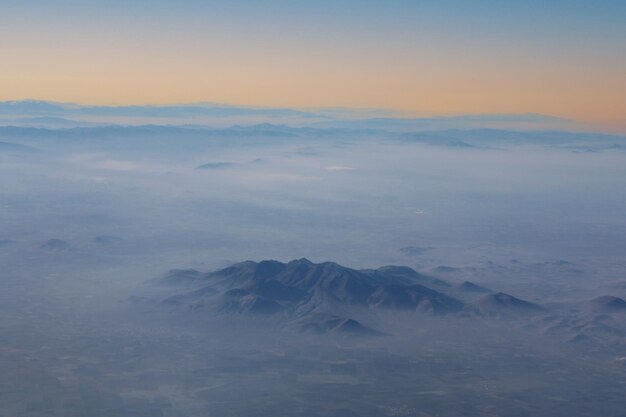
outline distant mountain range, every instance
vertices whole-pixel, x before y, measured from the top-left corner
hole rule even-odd
[[[348,111],[344,109],[322,109],[307,111],[292,109],[260,108],[206,103],[144,106],[92,106],[69,103],[27,100],[0,102],[0,153],[24,154],[28,151],[59,152],[69,149],[126,150],[148,152],[182,152],[186,150],[197,152],[218,145],[242,145],[293,144],[297,141],[309,142],[340,141],[344,142],[383,141],[447,148],[457,151],[501,150],[514,146],[528,146],[558,148],[569,153],[626,152],[626,136],[566,131],[577,128],[562,119],[536,114],[505,115],[507,114],[409,118],[380,111],[386,117],[376,117],[376,112]],[[199,169],[219,169],[227,166],[208,162]]]
[[[529,314],[540,312],[542,308],[537,305],[503,293],[490,294],[471,302],[455,297],[452,292],[466,292],[483,293],[489,290],[469,282],[454,286],[440,279],[421,274],[408,267],[387,266],[376,269],[355,270],[332,262],[314,263],[306,259],[300,259],[285,263],[269,260],[259,262],[245,261],[214,272],[204,273],[191,269],[170,271],[163,276],[150,281],[150,285],[168,289],[172,295],[164,297],[159,304],[163,306],[193,310],[206,309],[217,314],[258,315],[278,317],[288,329],[311,332],[348,332],[352,334],[381,334],[386,329],[374,329],[367,323],[361,323],[358,318],[386,311],[398,311],[438,316],[451,315],[464,315],[489,316]]]
[[[15,101],[0,101],[0,115],[77,116],[111,116],[134,117],[181,117],[216,116],[256,116],[279,117],[307,117],[322,118],[317,114],[298,110],[283,108],[273,108],[229,105],[225,104],[211,103],[170,104],[162,105],[121,105],[117,106],[97,105],[84,105],[76,103],[66,103],[37,100],[19,100]]]
[[[530,113],[522,114],[490,114],[410,117],[397,111],[381,109],[319,108],[306,109],[247,106],[200,102],[196,103],[145,105],[89,105],[38,100],[19,100],[15,101],[0,101],[0,125],[56,128],[79,127],[102,124],[147,124],[174,125],[199,124],[223,127],[234,124],[283,123],[302,127],[380,130],[395,132],[405,132],[448,129],[472,129],[481,128],[549,130],[575,130],[578,126],[570,120],[548,115]]]
[[[578,342],[600,336],[622,337],[622,333],[607,321],[613,315],[619,318],[626,318],[626,301],[618,297],[604,296],[577,304],[543,306],[502,292],[495,292],[469,281],[455,284],[421,273],[404,266],[387,266],[375,269],[352,269],[333,262],[314,263],[304,258],[285,263],[273,260],[241,262],[213,272],[202,272],[192,269],[174,269],[159,277],[147,282],[148,288],[156,289],[160,295],[154,301],[159,308],[171,308],[183,311],[206,311],[216,315],[229,315],[273,318],[286,330],[300,332],[342,334],[348,336],[372,336],[388,333],[383,321],[378,317],[387,313],[399,312],[426,317],[455,317],[468,320],[475,318],[505,320],[526,323],[527,328],[551,334],[563,334],[572,341]],[[145,298],[133,297],[134,302]]]
[[[300,141],[306,143],[321,143],[336,141],[357,143],[365,140],[382,141],[448,148],[460,151],[500,150],[517,146],[528,146],[560,149],[567,152],[582,153],[605,152],[626,152],[626,136],[548,131],[516,131],[492,129],[473,129],[463,130],[455,129],[432,131],[398,132],[362,129],[307,127],[301,127],[268,123],[222,127],[209,127],[201,125],[134,125],[130,126],[112,125],[92,125],[58,128],[49,128],[18,126],[1,126],[4,119],[0,119],[0,152],[18,151],[18,146],[24,152],[28,146],[32,151],[61,150],[67,147],[97,149],[118,149],[150,151],[205,149],[218,145],[247,145],[262,146],[270,144],[294,144]],[[209,163],[203,169],[217,168]]]

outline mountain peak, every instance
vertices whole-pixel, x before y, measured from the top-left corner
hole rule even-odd
[[[477,303],[477,306],[480,312],[485,313],[489,315],[505,313],[520,313],[524,312],[529,313],[541,310],[542,308],[536,304],[523,300],[502,292],[498,292],[486,296]]]

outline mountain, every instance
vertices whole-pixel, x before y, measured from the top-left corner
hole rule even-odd
[[[465,281],[456,287],[460,290],[464,292],[483,293],[487,293],[491,292],[490,290],[486,288],[473,283],[469,281]]]
[[[111,244],[118,243],[124,240],[123,239],[123,238],[117,236],[111,235],[100,235],[102,236],[98,236],[94,237],[93,242],[100,244]]]
[[[464,307],[464,303],[435,289],[427,287],[425,283],[442,287],[451,286],[444,281],[426,277],[407,267],[387,266],[376,269],[357,270],[345,267],[333,262],[314,263],[306,259],[299,259],[286,263],[270,260],[258,262],[245,261],[214,272],[204,273],[191,269],[172,270],[156,280],[150,281],[152,285],[177,289],[176,293],[162,300],[163,305],[193,309],[207,308],[221,314],[235,314],[277,316],[289,323],[289,327],[310,331],[337,332],[350,329],[359,334],[372,331],[353,317],[382,310],[409,311],[439,315],[460,312]]]
[[[602,296],[592,299],[591,303],[594,308],[602,310],[609,312],[617,312],[626,311],[626,301],[621,298],[613,296]]]
[[[228,126],[235,124],[254,124],[270,122],[300,124],[329,120],[329,117],[318,112],[288,108],[274,108],[247,106],[242,106],[214,103],[167,104],[159,105],[125,105],[119,106],[91,105],[31,100],[21,101],[0,101],[0,124],[40,126],[57,129],[67,127],[109,124],[134,125],[140,124],[183,125],[191,124]]]
[[[602,339],[621,340],[626,334],[626,330],[611,322],[609,313],[626,311],[626,300],[606,295],[587,302],[588,308],[576,309],[551,304],[547,308],[502,292],[491,293],[488,289],[469,281],[454,285],[442,280],[424,275],[406,266],[385,266],[375,269],[354,269],[331,262],[315,263],[303,258],[284,263],[274,260],[240,262],[209,273],[191,269],[174,269],[146,283],[154,298],[136,297],[134,304],[197,314],[201,311],[223,317],[228,316],[248,317],[255,320],[267,320],[285,330],[299,333],[339,335],[343,337],[379,336],[398,331],[395,322],[413,318],[444,317],[446,321],[454,317],[465,321],[468,327],[476,317],[519,320],[526,320],[526,328],[548,335],[554,335],[567,339],[581,335],[593,340]],[[464,293],[470,301],[458,299],[453,295],[461,297]],[[471,298],[474,293],[479,299]]]
[[[40,248],[43,249],[57,251],[65,250],[69,248],[70,247],[69,243],[60,239],[54,238],[41,243]]]
[[[526,313],[535,313],[541,311],[543,308],[535,304],[515,297],[511,295],[500,292],[488,295],[477,302],[476,307],[479,312],[488,316],[500,315]]]
[[[0,126],[5,126],[43,128],[53,129],[64,128],[84,127],[97,126],[103,126],[107,124],[96,123],[50,116],[44,116],[42,117],[10,117],[8,118],[4,117],[0,118]]]
[[[160,121],[178,124],[182,123],[217,122],[226,120],[253,123],[276,121],[296,123],[300,125],[325,129],[355,129],[384,130],[394,132],[405,132],[430,130],[491,128],[510,129],[564,129],[569,130],[576,125],[569,120],[541,114],[497,114],[413,117],[392,110],[378,109],[322,108],[308,109],[243,106],[205,102],[195,103],[148,105],[127,105],[117,106],[93,105],[37,100],[18,100],[16,101],[0,101],[0,116],[16,118],[32,118],[34,124],[60,127],[66,123],[63,118],[76,119],[77,123],[133,121],[153,122]]]
[[[172,269],[162,276],[152,281],[152,283],[164,285],[180,286],[191,285],[195,283],[201,283],[205,282],[206,274],[202,274],[201,272],[194,269]]]
[[[611,340],[622,344],[626,335],[626,329],[623,328],[623,324],[616,320],[608,314],[584,314],[576,314],[569,310],[569,314],[561,315],[550,315],[543,317],[536,321],[537,327],[543,334],[552,335],[559,335],[570,342],[581,342],[606,341]]]
[[[229,116],[236,115],[255,116],[292,117],[297,116],[319,119],[326,118],[317,114],[288,108],[273,108],[237,106],[224,104],[206,103],[173,104],[163,105],[130,105],[120,106],[88,105],[36,100],[19,100],[17,101],[0,101],[0,114],[7,115],[42,115],[46,116],[65,115],[118,116],[135,117],[196,117],[205,115],[218,116]]]
[[[246,261],[212,273],[205,274],[203,279],[207,287],[221,289],[231,303],[235,297],[248,304],[251,297],[260,302],[265,299],[276,302],[287,308],[301,307],[311,302],[322,303],[345,303],[350,305],[402,309],[416,308],[420,302],[429,301],[442,312],[457,311],[462,307],[460,302],[421,284],[429,280],[408,267],[384,267],[373,270],[358,270],[347,268],[333,262],[313,263],[306,259],[300,259],[286,263],[270,260],[258,262]],[[179,271],[166,277],[170,282],[174,279],[183,280],[191,278],[197,280],[195,274],[189,271],[183,272]],[[437,280],[433,283],[444,285],[443,281]],[[228,290],[238,290],[229,294]]]
[[[317,313],[302,318],[290,321],[287,325],[287,328],[298,332],[318,334],[329,333],[341,334],[352,337],[359,336],[371,336],[382,335],[384,334],[363,325],[355,319],[343,318],[333,314]]]
[[[573,121],[548,115],[529,113],[531,114],[494,114],[472,115],[440,116],[434,116],[417,118],[403,117],[386,117],[360,118],[355,120],[345,119],[338,117],[332,120],[317,122],[315,126],[352,128],[358,126],[370,129],[384,130],[396,132],[405,132],[430,130],[435,131],[446,129],[474,129],[478,128],[507,129],[529,129],[533,130],[546,129],[570,129],[576,125]]]
[[[219,162],[206,163],[198,166],[197,165],[196,169],[215,170],[229,168],[236,166],[237,164],[233,162],[225,162],[221,161]]]

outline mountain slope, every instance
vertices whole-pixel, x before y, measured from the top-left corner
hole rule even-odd
[[[377,310],[413,311],[439,315],[460,312],[464,307],[464,303],[435,289],[422,285],[427,282],[440,287],[450,287],[445,281],[428,278],[407,267],[386,266],[378,269],[356,270],[332,262],[314,263],[306,259],[300,259],[285,263],[269,260],[259,262],[245,261],[214,272],[204,273],[194,270],[172,270],[152,283],[178,290],[175,294],[163,300],[162,304],[193,309],[207,308],[219,313],[276,316],[290,323],[289,327],[309,330],[314,329],[338,332],[337,326],[345,330],[351,329],[358,334],[374,332],[353,318],[366,311],[371,315]]]
[[[626,301],[622,298],[611,296],[601,296],[591,300],[592,306],[597,309],[602,310],[609,312],[626,312]]]
[[[479,312],[483,314],[490,315],[525,314],[540,312],[542,309],[539,305],[520,299],[505,293],[499,292],[497,293],[488,295],[477,302],[476,306]]]

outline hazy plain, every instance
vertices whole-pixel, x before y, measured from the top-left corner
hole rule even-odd
[[[546,317],[562,318],[599,295],[626,297],[626,139],[618,136],[488,130],[450,130],[410,134],[371,129],[291,128],[280,124],[214,129],[200,127],[112,126],[65,129],[0,128],[0,325],[0,416],[348,416],[525,416],[623,416],[626,381],[626,313],[611,315],[611,331],[594,333],[570,323],[564,332],[546,330]],[[242,260],[291,260],[305,257],[315,262],[331,261],[357,269],[403,264],[455,285],[467,280],[496,291],[502,291],[558,311],[537,319],[492,320],[393,313],[379,317],[388,336],[358,339],[288,332],[266,317],[232,316],[165,308],[141,302],[148,281],[173,268],[218,269]],[[472,295],[452,294],[471,301]]]

